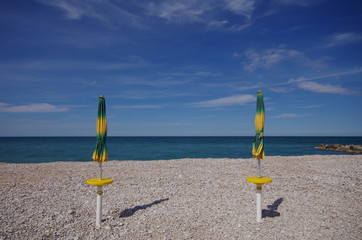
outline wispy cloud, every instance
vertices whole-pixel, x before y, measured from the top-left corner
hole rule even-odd
[[[41,60],[34,60],[18,62],[0,62],[0,70],[12,70],[16,69],[27,70],[50,70],[73,69],[80,69],[113,70],[121,70],[135,68],[142,68],[152,66],[149,62],[142,58],[137,56],[129,56],[122,61],[115,62],[87,61],[78,61],[73,59],[69,60],[49,60],[45,61]]]
[[[188,23],[191,22],[203,22],[205,21],[203,16],[206,12],[212,10],[208,4],[195,1],[165,1],[157,4],[153,3],[149,3],[149,14],[160,18],[165,19],[169,22],[183,23],[184,22]]]
[[[214,77],[221,76],[221,73],[219,72],[214,72],[202,71],[198,71],[200,72],[196,72],[195,75],[205,77]]]
[[[325,104],[318,104],[316,105],[312,105],[302,106],[301,108],[305,109],[320,108],[321,108],[325,106]]]
[[[56,7],[64,11],[67,19],[81,19],[83,15],[87,15],[94,16],[95,14],[94,10],[88,6],[90,6],[90,5],[84,2],[78,1],[65,1],[63,0],[55,1],[37,0],[41,3]]]
[[[34,113],[39,112],[37,113],[54,112],[63,112],[68,110],[68,108],[56,106],[51,104],[45,103],[22,105],[15,106],[5,103],[0,103],[0,112],[25,113],[28,112]]]
[[[312,114],[301,114],[289,113],[285,113],[283,114],[278,115],[274,116],[271,116],[271,118],[295,118],[309,116]]]
[[[357,68],[355,69],[337,73],[334,73],[322,75],[311,77],[303,77],[293,78],[287,81],[288,82],[280,83],[279,85],[291,84],[292,85],[305,90],[318,93],[328,93],[332,94],[351,95],[356,95],[360,94],[359,90],[355,89],[351,89],[345,88],[340,85],[326,84],[319,83],[314,80],[316,80],[332,78],[337,78],[343,76],[361,73],[362,72],[362,68]]]
[[[237,106],[246,104],[251,102],[255,102],[257,98],[253,95],[235,95],[233,96],[232,96],[221,98],[205,101],[197,102],[189,104],[190,106],[199,107],[204,107],[209,108],[216,107],[220,107]]]
[[[225,0],[226,8],[235,14],[244,16],[248,19],[251,19],[252,14],[255,9],[256,6],[255,5],[256,1],[254,0]]]
[[[228,30],[242,30],[251,25],[250,23],[255,6],[255,0],[241,0],[205,1],[192,1],[164,1],[157,3],[150,3],[148,6],[148,11],[149,15],[156,16],[170,23],[192,23],[197,22],[204,23],[209,28],[218,28],[227,26]],[[232,12],[235,15],[244,17],[245,19],[243,24],[237,23],[230,23],[228,19],[218,19],[218,17],[222,11]],[[228,24],[231,24],[231,28]]]
[[[164,107],[164,105],[118,105],[113,107],[116,109],[126,110],[133,109],[152,109]]]
[[[341,33],[336,33],[328,37],[327,38],[325,42],[325,47],[332,47],[341,45],[345,45],[357,42],[362,41],[362,34],[353,32],[343,32]]]
[[[287,93],[293,91],[293,89],[284,87],[272,87],[270,88],[269,89],[269,90],[274,92],[281,93]]]
[[[293,113],[286,113],[272,117],[275,118],[294,118],[298,116],[297,114]]]
[[[248,22],[244,24],[239,25],[241,24],[235,24],[228,28],[229,31],[232,31],[237,32],[242,31],[250,27],[251,25],[252,27],[252,23],[250,22]]]
[[[230,22],[227,20],[212,20],[214,21],[210,21],[207,25],[208,29],[215,29],[223,27]]]
[[[282,84],[285,84],[296,83],[301,82],[314,80],[323,79],[329,78],[338,77],[342,76],[355,74],[362,73],[362,68],[356,68],[354,69],[342,72],[326,74],[312,77],[305,77],[293,78],[289,80],[285,83]]]
[[[278,13],[280,8],[287,5],[302,6],[308,6],[321,1],[309,1],[305,0],[301,1],[277,0],[271,1],[262,8],[258,9],[258,5],[256,0],[188,0],[181,1],[175,0],[166,0],[152,1],[140,0],[129,3],[129,1],[99,1],[95,0],[91,1],[65,0],[38,0],[40,3],[60,9],[68,20],[79,20],[85,17],[96,19],[111,27],[126,26],[143,29],[148,29],[150,22],[156,19],[160,19],[170,23],[180,24],[187,23],[201,23],[205,26],[207,30],[214,29],[223,29],[231,31],[242,31],[252,25],[255,18],[255,12],[259,10],[266,12],[265,16]],[[231,20],[223,17],[231,13],[238,18]],[[258,15],[259,19],[263,14]],[[150,16],[155,17],[153,20]],[[128,7],[132,4],[132,8]]]
[[[309,81],[305,81],[307,82],[302,82],[298,83],[298,87],[305,90],[314,92],[319,93],[327,93],[336,94],[349,95],[353,95],[357,93],[356,91],[350,89],[344,88],[339,85],[322,84],[315,82]]]
[[[61,10],[65,13],[65,18],[71,20],[79,20],[86,17],[97,19],[104,23],[110,27],[120,26],[118,25],[129,26],[139,28],[144,28],[143,18],[135,14],[125,10],[119,2],[111,1],[89,1],[67,0],[37,0],[41,3],[57,8]]]
[[[290,59],[294,59],[301,58],[303,54],[296,50],[284,49],[280,48],[282,49],[268,49],[261,51],[256,52],[255,50],[247,50],[244,55],[241,55],[245,58],[243,63],[244,69],[251,72],[259,68],[269,68],[274,65],[282,61]],[[236,54],[233,55],[236,56],[241,56],[237,54]]]

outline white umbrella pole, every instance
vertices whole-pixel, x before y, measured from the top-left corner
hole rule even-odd
[[[103,187],[97,187],[97,202],[96,219],[96,226],[99,227],[100,227],[101,223],[102,213],[102,201]],[[101,181],[102,177],[102,163],[99,163],[100,173],[99,178]]]
[[[262,209],[261,205],[262,199],[262,187],[261,185],[257,185],[256,192],[256,199],[257,209],[256,207],[257,215],[256,213],[257,217],[257,222],[261,222],[262,216]]]
[[[260,159],[258,159],[258,177],[261,177],[261,168]]]
[[[97,202],[96,219],[96,226],[99,227],[100,227],[101,223],[102,211],[102,201],[103,187],[97,187]]]

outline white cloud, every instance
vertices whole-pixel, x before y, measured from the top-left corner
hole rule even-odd
[[[230,31],[241,31],[252,25],[251,22],[252,15],[255,8],[255,0],[225,0],[223,1],[165,1],[158,3],[150,3],[148,9],[149,15],[156,16],[162,19],[166,19],[169,23],[192,23],[197,22],[206,24],[207,28],[218,29],[224,27]],[[236,23],[231,23],[226,19],[222,20],[218,19],[220,12],[220,8],[231,12],[236,15],[243,16],[246,20],[244,24]]]
[[[226,5],[226,9],[227,9],[236,14],[244,16],[248,19],[251,19],[252,13],[255,9],[255,0],[225,0]]]
[[[243,63],[244,67],[244,69],[249,71],[251,72],[259,68],[268,68],[282,61],[290,59],[294,59],[303,58],[303,55],[299,51],[286,49],[268,49],[263,51],[257,52],[253,50],[249,50],[245,52],[244,57],[245,55],[245,59]]]
[[[176,23],[185,22],[203,22],[205,21],[202,16],[205,12],[209,11],[210,9],[209,5],[205,3],[203,4],[199,2],[195,1],[171,1],[167,2],[162,2],[158,4],[152,3],[149,4],[149,14],[156,16],[160,18],[166,19],[170,22],[178,22]]]
[[[25,105],[11,106],[10,104],[2,103],[0,105],[0,112],[11,112],[15,113],[30,112],[34,113],[35,112],[63,112],[68,110],[68,108],[62,107],[60,107],[46,103],[33,104]]]
[[[115,109],[120,109],[124,110],[133,109],[151,109],[160,108],[164,106],[162,105],[121,105],[117,106],[114,106]]]
[[[271,87],[273,88],[269,88],[269,90],[277,93],[287,93],[292,91],[294,90],[289,88],[283,87]]]
[[[284,113],[286,114],[282,114],[274,117],[275,118],[294,118],[298,116],[297,114],[291,113]]]
[[[285,0],[271,0],[258,9],[258,5],[256,0],[185,0],[181,1],[177,0],[156,0],[150,2],[145,0],[129,1],[105,0],[36,0],[40,3],[60,9],[64,14],[65,18],[71,20],[79,20],[85,17],[96,19],[101,21],[111,28],[116,28],[122,26],[126,26],[144,29],[148,29],[153,19],[149,16],[153,16],[171,23],[201,23],[205,25],[207,29],[219,29],[223,28],[230,31],[241,31],[251,26],[255,18],[253,13],[257,10],[261,10],[257,17],[264,17],[273,14],[277,14],[282,6],[293,5],[301,7],[319,3],[321,1],[315,0],[303,0],[299,1]],[[229,19],[219,19],[223,16],[230,13],[234,15],[232,23]]]
[[[258,83],[254,83],[250,84],[251,83],[246,83],[242,86],[241,87],[239,86],[234,86],[232,87],[238,90],[243,90],[258,89],[262,89],[265,85],[263,83],[259,82]]]
[[[104,17],[103,15],[102,17],[101,10],[106,10],[108,7],[109,3],[104,2],[88,1],[66,0],[37,0],[40,2],[47,5],[55,7],[61,10],[65,13],[65,17],[68,19],[73,20],[78,20],[85,16],[99,19],[104,20],[105,15]]]
[[[302,82],[307,81],[321,79],[329,78],[338,77],[346,75],[348,75],[360,73],[362,72],[362,68],[355,68],[357,69],[349,70],[344,72],[334,73],[323,75],[312,77],[300,77],[293,79],[293,78],[289,80],[286,84]]]
[[[332,47],[341,45],[345,45],[357,42],[362,40],[362,34],[360,34],[353,32],[344,32],[342,33],[336,33],[328,37],[326,41],[325,47]]]
[[[221,76],[221,73],[217,72],[213,73],[214,72],[200,71],[195,73],[196,76],[205,77],[214,77]]]
[[[85,16],[86,12],[86,8],[84,4],[85,3],[80,2],[79,1],[77,5],[75,2],[71,1],[66,1],[62,0],[56,1],[52,1],[40,0],[38,1],[48,5],[56,7],[64,11],[67,19],[81,19],[84,14]],[[83,5],[83,7],[80,6]]]
[[[271,116],[271,118],[295,118],[309,116],[312,114],[301,114],[289,113],[285,113],[283,114],[278,115],[274,116]]]
[[[290,84],[302,89],[313,92],[322,93],[338,94],[347,95],[356,95],[360,94],[359,90],[357,89],[351,89],[345,88],[339,85],[325,84],[323,84],[315,82],[315,80],[332,78],[330,79],[336,79],[342,76],[348,75],[357,74],[362,72],[362,68],[355,68],[357,69],[350,70],[343,72],[327,74],[318,76],[310,77],[303,77],[293,78],[286,82],[278,84],[279,85],[283,85]]]
[[[45,61],[39,60],[28,61],[16,62],[0,62],[0,70],[4,69],[36,70],[49,70],[72,69],[88,69],[111,70],[121,70],[135,68],[142,68],[147,67],[152,65],[149,62],[140,57],[134,56],[129,56],[122,61],[116,62],[87,61],[67,60],[57,61],[59,60],[49,60]]]
[[[316,105],[311,105],[303,106],[300,108],[307,109],[316,108],[320,108],[325,106],[325,104],[318,104]]]
[[[220,20],[213,20],[215,21],[210,21],[208,24],[208,28],[220,28],[229,23],[229,21],[227,20],[218,21]]]
[[[192,106],[199,107],[207,107],[205,108],[214,107],[219,107],[236,106],[243,105],[251,102],[255,102],[256,101],[256,97],[253,95],[236,95],[232,96],[206,101],[203,101],[189,104]]]
[[[355,91],[344,88],[339,85],[321,84],[316,82],[308,81],[306,82],[299,82],[297,86],[302,89],[314,92],[321,93],[330,93],[334,94],[351,95],[356,94],[356,92]]]
[[[227,29],[230,31],[232,31],[236,32],[241,31],[253,25],[252,24],[252,23],[249,22],[244,24],[239,25],[239,24],[232,25],[232,26]]]
[[[37,0],[46,5],[48,5],[57,8],[61,10],[65,13],[65,18],[71,20],[79,20],[86,17],[97,19],[104,23],[110,27],[113,27],[121,25],[125,25],[140,28],[144,28],[143,18],[142,17],[125,10],[120,4],[112,1],[101,1],[97,0],[89,1],[67,0]]]

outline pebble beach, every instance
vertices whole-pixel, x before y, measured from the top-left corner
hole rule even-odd
[[[0,163],[0,239],[262,239],[361,239],[362,225],[362,202],[361,173],[362,155],[311,155],[307,156],[283,157],[279,156],[267,157],[261,163],[263,176],[271,177],[274,181],[263,186],[262,201],[263,217],[260,223],[256,223],[256,202],[255,185],[246,181],[246,177],[256,175],[257,161],[253,159],[188,159],[145,161],[109,161],[103,164],[103,177],[114,178],[114,183],[104,186],[102,224],[100,228],[95,227],[96,201],[96,187],[86,184],[86,179],[98,177],[98,164],[93,162],[61,162],[30,164],[16,164]]]

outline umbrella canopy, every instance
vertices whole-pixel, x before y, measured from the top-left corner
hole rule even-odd
[[[93,154],[93,160],[100,163],[105,162],[108,160],[108,156],[106,146],[107,127],[106,114],[105,98],[102,94],[99,98],[98,110],[97,123],[97,139],[96,146],[95,150]]]
[[[253,141],[253,148],[252,153],[254,158],[259,160],[260,159],[264,159],[264,142],[263,137],[264,129],[265,111],[262,91],[258,91],[257,96],[257,102],[256,115],[255,120],[256,134]]]

